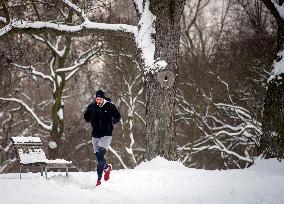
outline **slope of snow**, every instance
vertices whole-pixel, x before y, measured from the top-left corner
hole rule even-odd
[[[96,172],[71,172],[69,178],[65,178],[64,173],[49,173],[49,179],[47,180],[38,173],[26,173],[22,175],[23,179],[19,180],[19,174],[0,174],[0,203],[7,204],[48,204],[52,203],[61,204],[139,204],[143,204],[151,202],[151,204],[200,204],[204,203],[217,204],[270,204],[284,204],[284,164],[273,159],[269,160],[258,159],[255,165],[248,169],[243,170],[215,171],[192,169],[187,168],[178,162],[171,162],[159,157],[150,161],[142,163],[133,170],[113,170],[109,181],[105,182],[99,187],[95,188],[96,178]]]

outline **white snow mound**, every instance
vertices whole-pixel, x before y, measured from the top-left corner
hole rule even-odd
[[[253,171],[261,173],[277,175],[284,175],[284,166],[283,161],[279,161],[276,159],[267,159],[260,158],[256,159],[254,164],[246,170]]]
[[[86,172],[69,172],[69,178],[65,177],[65,172],[48,172],[48,179],[38,173],[23,173],[21,180],[18,173],[0,174],[0,203],[3,204],[48,204],[52,203],[61,204],[108,204],[112,203],[119,204],[143,204],[147,203],[160,204],[229,204],[284,204],[284,164],[274,159],[257,159],[254,165],[247,169],[221,170],[204,170],[184,167],[179,161],[169,161],[161,157],[157,157],[149,161],[143,162],[134,169],[129,169],[113,170],[109,181],[102,180],[102,185],[99,187],[95,187],[97,176],[96,171]]]
[[[181,162],[177,161],[170,161],[162,157],[158,156],[153,159],[149,161],[145,161],[139,164],[135,169],[136,170],[149,170],[153,171],[168,170],[188,170],[188,168],[184,166]]]

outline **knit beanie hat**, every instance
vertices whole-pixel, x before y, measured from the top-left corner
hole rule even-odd
[[[100,90],[96,91],[96,97],[105,98],[103,99],[107,98],[105,96],[105,92],[101,91],[103,90]]]

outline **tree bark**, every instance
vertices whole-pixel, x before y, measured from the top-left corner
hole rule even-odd
[[[279,159],[284,159],[284,74],[281,74],[271,81],[269,82],[265,100],[262,125],[263,127],[263,136],[261,140],[261,147],[264,153],[266,158],[272,158],[276,157]]]
[[[146,155],[147,159],[151,159],[156,156],[159,155],[172,160],[176,159],[176,137],[174,116],[175,114],[176,77],[178,73],[177,62],[177,58],[179,49],[180,29],[180,18],[183,11],[185,0],[150,0],[150,9],[156,17],[156,28],[155,57],[156,61],[165,60],[167,63],[166,69],[155,74],[149,73],[146,77],[146,122],[147,120],[146,129]]]
[[[64,129],[64,122],[63,118],[59,117],[60,112],[61,112],[63,116],[64,110],[64,105],[62,100],[62,96],[65,85],[65,74],[63,73],[57,74],[56,72],[55,76],[56,80],[59,76],[61,79],[59,84],[57,79],[56,83],[54,88],[55,90],[53,94],[52,118],[52,129],[50,135],[51,136],[49,146],[49,154],[50,158],[55,159],[59,157],[59,150],[61,149],[60,144],[62,143],[61,141],[63,137]],[[58,66],[61,65],[59,64],[64,65],[63,59],[59,58],[57,63],[56,67],[60,68],[65,66]],[[55,144],[57,145],[51,145],[53,144],[51,143]]]
[[[270,81],[269,81],[265,99],[262,124],[263,131],[263,135],[260,142],[261,148],[266,158],[271,158],[276,157],[279,159],[284,159],[284,74],[282,73]],[[278,29],[278,48],[279,52],[283,51],[284,47],[284,20],[280,16],[278,12],[275,8],[273,4],[270,0],[262,0],[262,1],[274,17],[277,23]],[[282,56],[278,55],[276,62],[283,60]],[[284,0],[280,0],[279,3],[281,6]]]
[[[64,116],[63,118],[64,110],[64,104],[62,100],[63,91],[65,86],[65,81],[66,81],[64,72],[60,73],[55,73],[55,82],[53,89],[54,87],[53,100],[54,100],[52,108],[52,129],[50,135],[51,136],[49,146],[49,154],[50,158],[54,159],[59,158],[59,150],[63,148],[61,148],[62,141],[64,134]],[[69,54],[71,42],[71,37],[67,36],[66,38],[65,36],[66,41],[65,44],[66,48],[63,56],[59,57],[60,56],[53,56],[55,57],[54,68],[61,68],[65,67],[65,64],[68,53]],[[53,144],[51,143],[55,144],[57,145],[51,145]],[[59,115],[62,114],[62,117]]]

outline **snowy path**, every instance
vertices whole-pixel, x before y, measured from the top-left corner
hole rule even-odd
[[[101,187],[95,189],[96,176],[96,172],[81,173],[83,172],[70,173],[69,179],[57,173],[47,180],[38,173],[34,174],[30,173],[24,174],[22,180],[19,179],[19,174],[0,174],[0,203],[3,204],[76,204],[141,204],[200,204],[204,203],[217,204],[284,204],[284,163],[280,163],[275,160],[260,160],[255,167],[244,170],[216,171],[209,171],[185,168],[180,164],[176,162],[170,162],[161,158],[157,158],[151,161],[143,163],[133,170],[113,170],[111,176],[111,180],[107,182],[103,182]]]

